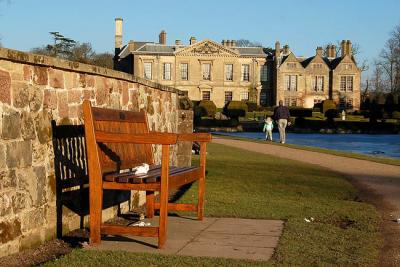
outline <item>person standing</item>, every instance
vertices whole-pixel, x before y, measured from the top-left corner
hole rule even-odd
[[[263,128],[263,132],[267,133],[266,134],[265,140],[268,141],[269,139],[272,143],[272,138],[273,122],[272,120],[269,116],[266,120],[265,118],[265,123]]]
[[[289,109],[285,106],[284,107],[283,102],[281,99],[279,102],[279,106],[275,108],[274,113],[274,118],[277,122],[279,131],[280,139],[280,143],[284,144],[286,140],[285,139],[285,132],[287,125],[290,125],[289,119],[290,117]]]

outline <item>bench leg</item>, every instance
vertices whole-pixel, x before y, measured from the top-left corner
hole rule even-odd
[[[206,153],[206,143],[200,143],[200,166],[202,171],[198,186],[198,197],[197,214],[198,220],[203,220],[204,214],[204,204],[205,184],[205,173]]]
[[[146,191],[146,217],[149,218],[153,218],[154,216],[154,210],[155,196],[154,191]]]
[[[162,166],[161,180],[160,199],[159,225],[158,242],[158,248],[160,249],[164,247],[166,241],[167,235],[167,227],[168,205],[168,197],[169,163],[169,145],[163,145],[162,148],[162,162],[161,160]]]
[[[101,185],[100,186],[96,186],[90,187],[89,197],[90,219],[90,232],[89,241],[90,245],[95,245],[100,244],[101,240],[101,232],[102,208],[102,204],[103,194],[102,190]]]

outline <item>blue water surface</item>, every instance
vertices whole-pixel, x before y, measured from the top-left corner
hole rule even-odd
[[[385,157],[400,158],[400,135],[380,135],[358,134],[313,134],[291,133],[287,133],[286,140],[286,144],[291,144],[323,148],[349,152],[361,154],[365,154],[380,157]],[[218,132],[217,134],[240,137],[265,140],[265,134],[262,132],[247,132],[225,133]],[[274,131],[273,136],[274,141],[279,141],[279,134]]]

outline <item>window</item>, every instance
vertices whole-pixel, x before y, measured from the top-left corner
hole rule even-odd
[[[284,81],[285,86],[284,89],[288,91],[297,91],[297,75],[285,75],[284,80],[285,78],[285,83]]]
[[[314,65],[313,63],[313,68],[316,69],[322,69],[322,64],[320,63],[315,63]]]
[[[347,70],[352,70],[352,64],[344,64],[344,69]]]
[[[268,70],[267,65],[263,65],[261,66],[261,70],[260,77],[261,81],[268,81]]]
[[[233,81],[233,65],[231,64],[226,64],[225,67],[225,81]]]
[[[225,91],[225,104],[229,102],[230,101],[232,101],[232,95],[233,97],[232,91]]]
[[[202,65],[202,76],[203,80],[211,80],[211,64],[207,63],[203,64]]]
[[[353,76],[341,76],[340,79],[340,91],[353,91]]]
[[[290,98],[285,98],[284,101],[284,105],[286,106],[290,106]]]
[[[171,80],[171,63],[164,63],[163,79],[166,80]]]
[[[293,69],[297,68],[296,67],[296,63],[287,63],[287,67]]]
[[[245,91],[247,92],[241,92],[240,95],[240,100],[243,101],[248,101],[249,97],[249,92]]]
[[[202,94],[202,100],[210,100],[210,91],[203,91]]]
[[[249,71],[250,65],[246,64],[243,64],[242,67],[242,81],[249,81]]]
[[[144,62],[144,78],[150,80],[152,79],[152,63],[150,62]]]
[[[351,76],[347,76],[346,87],[346,91],[353,91],[353,77]]]
[[[181,80],[188,80],[188,64],[186,63],[182,63],[180,64]]]
[[[323,91],[324,89],[324,76],[315,76],[314,78],[313,76],[312,83],[312,89],[317,92],[319,91]]]

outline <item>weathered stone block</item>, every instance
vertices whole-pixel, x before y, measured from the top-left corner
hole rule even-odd
[[[129,101],[129,98],[128,83],[124,81],[122,83],[122,106],[126,106],[127,105]]]
[[[78,80],[78,76],[79,74],[72,72],[64,72],[64,75],[65,89],[69,89],[76,88],[79,86]]]
[[[51,140],[51,125],[52,115],[48,111],[44,110],[35,118],[35,124],[36,132],[38,139],[41,144],[45,144]]]
[[[0,172],[0,189],[15,189],[17,185],[17,179],[16,175],[15,170],[11,170],[1,169]],[[4,163],[5,165],[5,162]]]
[[[87,89],[83,90],[83,99],[86,100],[90,100],[94,99],[94,90],[90,89]]]
[[[32,163],[32,153],[31,142],[29,141],[15,141],[17,142],[12,142],[7,144],[6,160],[8,168],[23,167],[27,167],[31,165]]]
[[[64,75],[62,71],[50,68],[48,72],[49,74],[49,82],[51,87],[56,88],[64,88]]]
[[[11,77],[9,73],[5,71],[0,70],[0,102],[11,105]]]
[[[28,233],[22,235],[20,242],[20,249],[23,250],[34,248],[38,247],[43,241],[43,239],[42,234],[40,230],[35,230]]]
[[[14,220],[0,222],[0,243],[3,244],[13,240],[17,238],[17,237],[21,235],[21,223],[19,219],[17,218],[12,219]]]
[[[91,87],[91,88],[95,87],[95,80],[93,75],[87,75],[86,80],[86,87]]]
[[[109,95],[108,90],[103,86],[99,87],[98,86],[95,90],[96,102],[97,105],[103,105],[107,103],[108,103],[108,99]]]
[[[35,139],[36,137],[35,132],[35,128],[34,121],[29,112],[23,112],[22,115],[22,120],[21,131],[23,139],[27,140],[28,139]]]
[[[28,193],[24,192],[17,192],[13,195],[12,196],[12,205],[13,213],[16,214],[20,213],[22,211],[27,208],[28,208],[29,205],[27,205],[29,198],[29,197]]]
[[[62,91],[64,92],[58,92],[57,96],[58,98],[58,114],[60,118],[64,118],[68,117],[68,96],[66,91]]]
[[[29,96],[29,104],[30,110],[35,112],[39,110],[41,108],[43,100],[43,93],[42,89],[36,86],[32,86],[30,85],[28,86]]]
[[[12,83],[13,101],[13,105],[17,108],[23,108],[29,104],[29,96],[28,85],[27,83],[19,82],[14,82]]]
[[[19,113],[15,111],[10,111],[10,113],[8,114],[3,114],[2,133],[2,137],[5,139],[15,139],[20,137],[21,129],[21,118]]]
[[[88,75],[84,74],[79,74],[79,82],[78,80],[79,87],[84,88],[86,87],[86,76]]]
[[[82,107],[79,103],[79,105],[73,105],[69,106],[69,110],[68,115],[69,113],[69,118],[83,118],[83,112]]]
[[[23,74],[24,80],[29,82],[30,81],[31,81],[32,74],[30,66],[26,65],[24,65],[23,68]]]
[[[68,103],[79,103],[81,102],[82,94],[82,90],[68,90]]]
[[[0,169],[4,168],[6,167],[5,154],[6,151],[5,146],[4,144],[0,144]]]
[[[23,233],[37,229],[41,227],[44,227],[45,221],[45,210],[42,206],[42,208],[37,208],[33,210],[27,211],[29,212],[24,212],[24,214],[20,216],[21,218],[21,229]]]
[[[115,93],[112,93],[110,96],[110,104],[109,104],[111,108],[116,109],[121,109],[120,100],[120,95]]]
[[[33,170],[36,176],[36,184],[37,188],[36,193],[36,202],[32,204],[34,204],[36,206],[41,206],[45,204],[46,202],[46,170],[44,166],[36,166],[38,167],[33,167]]]
[[[57,94],[55,90],[50,90],[46,89],[45,91],[44,89],[43,106],[45,108],[56,109],[57,107]]]
[[[12,197],[10,192],[6,192],[8,193],[1,193],[0,196],[0,217],[4,217],[10,215],[12,210]]]
[[[47,85],[48,83],[48,76],[47,69],[46,67],[34,66],[33,71],[34,69],[34,74],[33,78],[34,84],[41,85]]]

